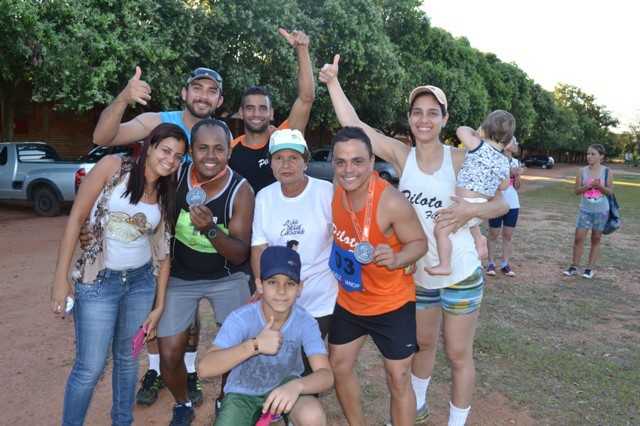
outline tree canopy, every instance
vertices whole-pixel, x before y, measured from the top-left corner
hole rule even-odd
[[[56,109],[80,112],[109,103],[133,74],[136,65],[142,66],[143,78],[151,85],[153,100],[145,110],[180,109],[182,104],[179,92],[189,71],[202,65],[218,70],[224,78],[222,113],[232,115],[237,109],[243,87],[254,85],[267,85],[278,119],[285,118],[296,93],[296,56],[278,32],[278,28],[303,30],[309,35],[311,56],[316,70],[340,53],[340,79],[346,93],[363,120],[390,135],[408,133],[406,114],[408,93],[417,85],[432,84],[440,87],[448,94],[450,119],[442,137],[455,143],[455,128],[460,125],[478,126],[493,109],[507,109],[517,118],[517,136],[523,147],[534,150],[584,151],[591,143],[603,143],[610,152],[621,152],[638,146],[638,132],[618,136],[610,130],[619,123],[608,110],[594,102],[595,97],[569,84],[559,84],[552,93],[543,89],[515,64],[501,62],[494,54],[477,51],[464,37],[456,38],[446,31],[432,27],[429,18],[420,8],[421,0],[355,0],[347,2],[336,0],[248,0],[244,2],[221,0],[43,0],[36,1],[0,0],[0,89],[3,124],[3,141],[12,139],[13,105],[16,97],[29,92],[35,102],[50,103]],[[338,124],[325,89],[319,84],[309,127],[334,129]]]

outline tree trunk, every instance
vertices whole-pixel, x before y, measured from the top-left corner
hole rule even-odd
[[[15,100],[14,92],[10,89],[6,90],[2,90],[0,98],[0,107],[2,122],[2,142],[12,142],[14,137],[14,98]]]

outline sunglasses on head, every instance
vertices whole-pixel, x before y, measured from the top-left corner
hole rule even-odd
[[[222,77],[215,71],[211,69],[202,67],[194,70],[190,75],[187,81],[186,86],[194,80],[202,77],[207,76],[216,81],[221,88],[222,84]]]

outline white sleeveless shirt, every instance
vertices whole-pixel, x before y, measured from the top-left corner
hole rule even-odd
[[[469,277],[480,265],[474,241],[468,228],[462,228],[455,233],[449,235],[452,245],[451,265],[452,273],[446,276],[431,276],[423,268],[438,266],[439,261],[434,233],[435,221],[435,212],[448,207],[454,202],[449,197],[455,196],[456,178],[449,146],[444,145],[443,161],[439,169],[432,174],[426,174],[419,169],[416,159],[416,148],[412,148],[408,157],[399,182],[398,188],[409,201],[415,210],[426,234],[429,246],[427,254],[417,262],[417,270],[414,276],[416,285],[429,289],[436,289],[449,287]]]
[[[147,204],[141,201],[136,205],[130,204],[129,197],[122,198],[130,175],[128,175],[115,187],[108,202],[108,211],[104,235],[105,240],[104,255],[104,263],[107,268],[119,271],[138,268],[149,262],[152,254],[149,234],[159,225],[161,214],[158,204]],[[90,217],[95,218],[94,211],[97,207],[98,199],[94,205]]]

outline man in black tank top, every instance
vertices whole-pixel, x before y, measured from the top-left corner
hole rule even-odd
[[[193,163],[184,163],[178,175],[178,189],[176,195],[177,219],[172,247],[172,261],[164,312],[158,326],[161,372],[167,386],[176,400],[173,417],[177,424],[190,424],[196,416],[187,392],[187,373],[183,360],[190,327],[202,298],[207,298],[214,309],[217,323],[222,323],[229,313],[240,306],[249,298],[248,277],[241,267],[249,254],[254,205],[254,193],[247,181],[228,167],[231,133],[223,121],[207,118],[195,125],[192,130],[191,144]]]
[[[256,193],[276,181],[269,163],[269,137],[277,129],[270,124],[274,116],[274,112],[269,95],[265,87],[253,86],[244,89],[238,113],[243,122],[244,134],[233,140],[232,145],[232,156],[229,162],[229,166],[247,179]],[[304,133],[315,96],[314,77],[308,48],[309,38],[304,32],[295,30],[290,33],[283,29],[279,29],[280,33],[296,51],[298,66],[298,96],[291,108],[289,116],[283,123],[279,125],[278,129],[297,129]]]

